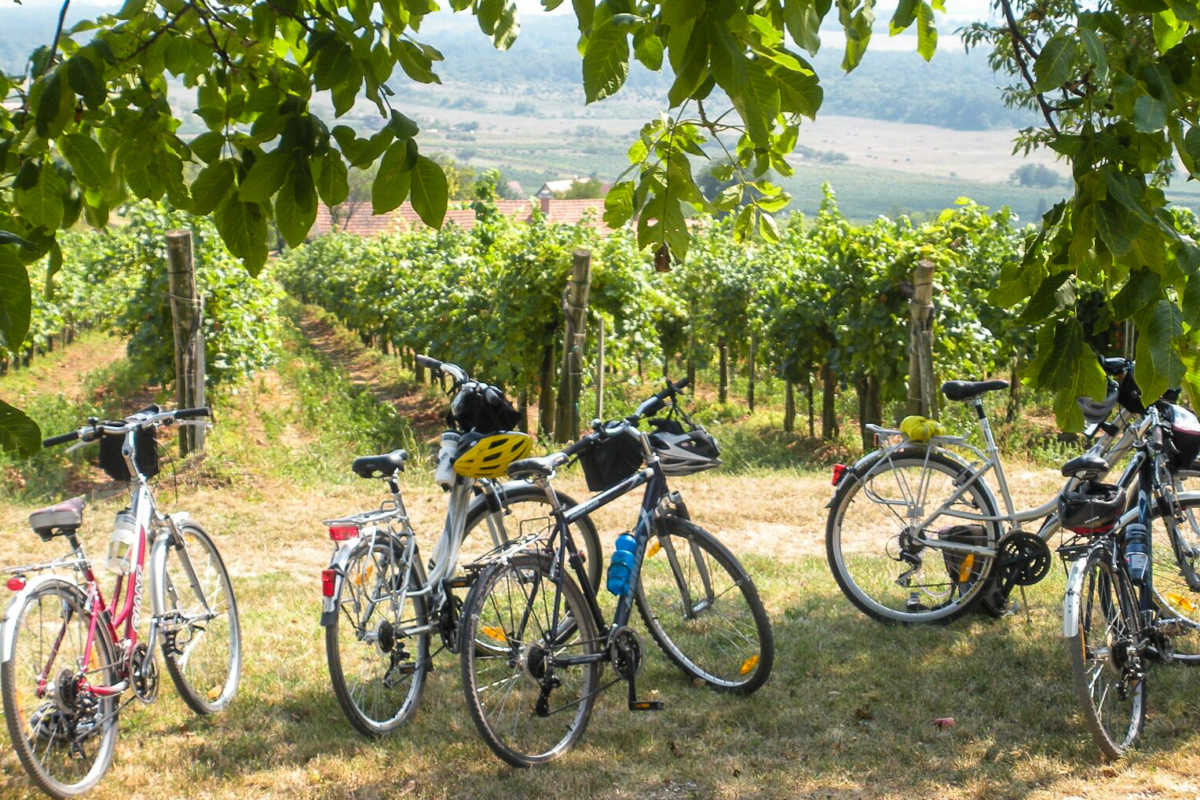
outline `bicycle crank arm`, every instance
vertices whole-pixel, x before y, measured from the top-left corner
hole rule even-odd
[[[637,701],[636,694],[635,681],[633,677],[627,678],[628,692],[627,696],[628,704],[628,710],[633,711],[660,711],[665,709],[665,704],[660,701]]]

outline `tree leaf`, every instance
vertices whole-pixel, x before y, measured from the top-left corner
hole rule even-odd
[[[73,94],[62,79],[61,70],[56,70],[43,80],[40,93],[36,95],[36,106],[35,125],[38,135],[44,138],[51,138],[61,132],[72,112]]]
[[[606,195],[604,203],[604,213],[603,217],[605,224],[614,229],[619,228],[632,218],[634,211],[633,199],[634,187],[632,181],[622,181],[612,186]]]
[[[38,425],[20,410],[0,400],[0,448],[9,452],[14,452],[23,457],[31,456],[40,448],[42,435]]]
[[[314,163],[318,171],[316,185],[321,200],[328,206],[333,207],[345,202],[349,193],[348,170],[344,161],[336,151],[331,151]]]
[[[107,186],[112,176],[107,156],[95,140],[82,134],[69,134],[60,138],[57,143],[60,151],[72,168],[79,183],[89,188],[102,189]]]
[[[239,199],[246,203],[258,203],[267,201],[276,193],[287,177],[291,164],[291,159],[288,154],[279,149],[263,154],[257,159],[241,182],[239,190]]]
[[[223,159],[211,164],[202,169],[193,182],[191,188],[193,213],[203,215],[211,214],[226,198],[233,186],[236,175],[234,161]]]
[[[82,96],[89,107],[96,108],[102,105],[106,99],[107,91],[102,74],[94,62],[85,56],[82,51],[68,60],[66,64],[67,79],[71,89],[76,93]]]
[[[315,220],[317,209],[317,194],[307,157],[300,156],[294,159],[286,180],[276,196],[275,205],[275,217],[277,226],[289,246],[295,247],[302,243]]]
[[[1152,133],[1160,130],[1166,125],[1166,110],[1162,102],[1148,95],[1140,95],[1134,103],[1134,123],[1137,131],[1147,133]]]
[[[1138,334],[1135,357],[1138,365],[1137,380],[1145,398],[1158,398],[1168,387],[1179,386],[1183,378],[1183,366],[1174,346],[1175,340],[1182,335],[1182,314],[1171,301],[1164,299],[1135,317]]]
[[[266,216],[258,203],[240,201],[236,195],[230,194],[214,213],[214,221],[223,241],[232,254],[240,258],[252,275],[257,275],[266,261],[267,253],[267,225]]]
[[[923,1],[918,4],[917,21],[917,37],[918,43],[917,48],[918,52],[927,62],[931,60],[936,50],[938,36],[934,21],[933,10],[928,3]]]
[[[1061,30],[1047,41],[1034,64],[1035,82],[1034,89],[1039,92],[1050,91],[1063,85],[1070,79],[1072,66],[1077,53],[1077,44],[1074,38]]]
[[[889,27],[890,34],[894,36],[908,28],[915,20],[919,0],[900,0],[892,17]]]
[[[425,156],[419,156],[412,172],[412,184],[411,191],[413,208],[427,225],[434,228],[440,228],[445,216],[448,200],[448,184],[444,173],[440,166]]]
[[[17,208],[26,219],[34,225],[53,230],[61,226],[64,214],[63,196],[66,190],[66,186],[53,168],[44,164],[37,174],[37,182],[28,189],[17,188],[14,194]]]
[[[629,68],[629,48],[626,34],[617,26],[609,22],[593,32],[588,41],[582,64],[582,71],[586,102],[590,103],[607,97],[619,90],[626,80]]]
[[[412,172],[406,165],[408,154],[408,140],[402,140],[392,144],[384,155],[372,184],[372,205],[374,214],[381,214],[392,210],[400,205],[409,196],[412,180]]]
[[[1107,52],[1098,35],[1091,29],[1084,27],[1079,27],[1078,34],[1088,59],[1092,63],[1093,76],[1098,81],[1104,81],[1108,74]]]
[[[13,245],[0,245],[0,348],[6,348],[13,353],[17,352],[24,341],[30,327],[32,297],[27,268],[20,259]]]
[[[655,34],[651,28],[645,26],[638,29],[634,36],[634,55],[643,65],[652,71],[660,71],[663,62],[664,46],[662,40]]]

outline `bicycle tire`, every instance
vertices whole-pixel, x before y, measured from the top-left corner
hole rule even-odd
[[[155,551],[156,562],[153,566],[153,605],[162,640],[164,664],[181,698],[197,715],[214,713],[227,707],[236,694],[240,681],[242,659],[239,615],[231,580],[212,538],[197,524],[188,521],[179,527],[177,537]]]
[[[325,629],[325,644],[331,683],[340,706],[353,727],[368,737],[381,737],[404,723],[417,708],[430,665],[428,630],[413,637],[417,652],[407,653],[404,636],[397,636],[397,628],[428,625],[426,596],[411,594],[424,588],[417,570],[403,561],[404,545],[392,538],[359,543],[347,561],[343,579],[334,600],[336,614]],[[396,602],[387,602],[403,584],[406,573],[409,577],[409,593]],[[414,657],[400,661],[405,655]]]
[[[664,654],[686,674],[719,691],[748,695],[764,684],[770,674],[774,656],[774,644],[771,624],[752,580],[732,553],[714,536],[692,523],[670,515],[660,518],[646,548],[634,599],[650,634]]]
[[[574,579],[562,569],[553,570],[554,558],[548,554],[522,553],[486,568],[474,583],[466,601],[459,643],[463,687],[469,711],[481,736],[498,757],[515,767],[529,767],[549,761],[568,751],[583,734],[595,702],[600,662],[566,665],[549,663],[553,655],[594,656],[601,652],[596,624]],[[566,626],[559,620],[568,614],[575,622]]]
[[[1078,620],[1075,632],[1064,640],[1071,664],[1077,698],[1087,727],[1106,759],[1117,759],[1133,744],[1143,727],[1146,710],[1146,677],[1131,681],[1125,670],[1125,643],[1137,629],[1137,607],[1136,594],[1124,570],[1114,569],[1109,561],[1110,555],[1105,549],[1095,548],[1088,554],[1079,591],[1068,595],[1068,602],[1074,606],[1066,610]]]
[[[995,561],[994,556],[969,554],[959,556],[953,551],[906,543],[905,517],[893,510],[892,505],[916,505],[905,498],[914,484],[907,476],[921,476],[926,464],[930,470],[929,485],[937,474],[937,487],[927,486],[919,504],[927,511],[933,505],[928,496],[949,498],[971,473],[966,466],[944,454],[913,448],[895,453],[888,464],[860,461],[862,477],[850,471],[844,476],[829,506],[826,534],[826,556],[837,585],[854,606],[875,620],[908,624],[947,622],[971,610],[984,595]],[[998,517],[993,498],[978,479],[955,503],[954,510],[978,516]],[[965,522],[949,514],[934,518],[924,530],[925,538],[934,538]],[[983,538],[978,544],[994,548],[1000,539],[998,522],[976,523]],[[916,569],[906,580],[901,574],[915,565]],[[901,559],[903,548],[916,564]],[[922,558],[921,553],[932,553],[937,558]],[[886,502],[873,500],[872,494]]]
[[[524,481],[505,483],[497,488],[504,497],[506,510],[493,511],[490,506],[490,498],[486,493],[473,499],[468,509],[463,543],[473,543],[476,549],[506,541],[515,541],[529,533],[544,533],[548,536],[555,523],[546,494],[542,488]],[[572,537],[584,558],[586,573],[594,591],[599,589],[605,556],[597,529],[590,517],[585,516],[571,524]],[[564,509],[576,506],[576,501],[568,495],[555,490],[560,504]],[[475,532],[481,524],[485,527]]]
[[[58,798],[74,797],[90,790],[101,780],[112,761],[117,735],[117,698],[78,693],[73,701],[61,702],[67,687],[75,685],[77,667],[83,660],[89,625],[86,597],[76,585],[56,579],[39,584],[25,595],[17,595],[5,618],[13,630],[4,630],[5,637],[14,636],[12,657],[0,665],[0,684],[5,718],[14,751],[32,781],[45,793]],[[88,680],[100,686],[118,683],[117,651],[106,623],[97,623]],[[45,668],[46,654],[59,634],[64,634],[49,673],[56,676],[52,695],[37,693],[38,676]],[[86,752],[89,741],[96,744],[90,755]],[[65,735],[59,745],[56,738]]]
[[[1177,620],[1170,632],[1171,655],[1173,660],[1192,665],[1200,664],[1200,592],[1193,590],[1188,582],[1185,571],[1195,576],[1200,567],[1200,497],[1179,499],[1178,507],[1184,519],[1176,521],[1172,515],[1163,516],[1158,508],[1152,519],[1151,543],[1153,594],[1162,617]]]

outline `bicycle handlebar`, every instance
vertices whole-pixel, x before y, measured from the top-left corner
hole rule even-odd
[[[79,438],[79,432],[78,430],[50,437],[43,440],[43,447],[49,447],[75,440]]]
[[[634,423],[647,416],[654,413],[663,408],[667,399],[673,396],[688,385],[689,381],[687,377],[673,384],[668,378],[665,388],[643,402],[627,420]]]
[[[438,375],[445,374],[451,378],[456,388],[470,379],[467,371],[455,364],[441,361],[432,357],[418,354],[415,358],[416,363],[429,369]]]
[[[92,421],[87,425],[76,430],[43,439],[43,447],[49,447],[76,440],[91,442],[103,434],[118,435],[130,430],[149,426],[155,426],[179,420],[199,418],[212,416],[211,408],[206,406],[202,407],[178,409],[171,411],[158,411],[156,406],[151,406],[128,417],[121,421]]]

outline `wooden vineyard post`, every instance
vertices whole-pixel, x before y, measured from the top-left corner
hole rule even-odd
[[[576,250],[573,255],[572,275],[564,291],[565,335],[555,428],[555,440],[560,441],[569,441],[574,439],[579,427],[578,409],[583,365],[583,352],[586,336],[586,317],[590,284],[591,253],[585,250]]]
[[[173,230],[166,233],[168,270],[168,288],[173,319],[177,406],[181,408],[199,407],[205,405],[205,353],[202,327],[203,305],[196,287],[191,232],[187,230]],[[202,450],[204,445],[204,427],[188,425],[179,428],[179,443],[181,457]]]
[[[596,395],[595,410],[595,417],[603,420],[603,405],[605,357],[605,323],[603,317],[598,317],[597,346],[597,360],[595,386]]]
[[[938,415],[932,359],[933,324],[934,310],[932,302],[932,277],[935,264],[926,260],[920,260],[913,271],[913,295],[909,302],[910,324],[909,347],[909,376],[907,409],[908,413],[934,418]]]

